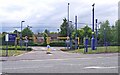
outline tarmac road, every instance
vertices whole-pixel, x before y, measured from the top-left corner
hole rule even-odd
[[[53,48],[53,49],[50,55],[46,54],[46,51],[43,50],[46,48],[42,47],[38,47],[33,49],[35,50],[30,52],[19,56],[6,58],[7,61],[3,61],[2,66],[2,72],[13,73],[118,73],[118,55],[117,53],[103,54],[83,54],[69,53],[63,52],[59,50],[61,48]]]

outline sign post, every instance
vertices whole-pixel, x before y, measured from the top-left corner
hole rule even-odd
[[[6,44],[7,42],[6,49],[6,56],[8,56],[8,42],[15,42],[16,38],[17,35],[15,34],[6,34],[5,38]]]
[[[25,36],[25,41],[24,41],[26,45],[26,50],[27,52],[28,42],[28,38],[29,37]]]
[[[9,38],[9,34],[6,34],[5,38],[6,44],[7,42],[6,47],[6,58],[8,55],[8,44]]]

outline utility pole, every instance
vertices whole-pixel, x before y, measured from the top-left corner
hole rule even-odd
[[[68,20],[67,31],[67,36],[69,36],[69,7],[70,3],[68,3]]]
[[[78,45],[77,42],[78,44],[77,39],[77,16],[75,16],[75,28],[76,32],[75,37],[75,48],[76,50]]]
[[[93,7],[92,12],[92,33],[91,46],[92,50],[95,50],[95,44],[94,31],[94,7],[95,3],[91,6]]]
[[[68,3],[68,13],[67,24],[67,37],[69,37],[69,7],[70,3]],[[67,43],[67,50],[69,47],[69,43]],[[69,40],[68,38],[67,41]]]
[[[98,20],[96,18],[95,22],[96,20],[96,29],[95,27],[96,31],[96,41],[95,39],[96,45],[95,43],[96,47],[97,50],[97,41],[98,35],[97,26]]]
[[[22,50],[22,30],[23,22],[24,22],[26,21],[21,21],[21,29],[20,40],[20,44]]]

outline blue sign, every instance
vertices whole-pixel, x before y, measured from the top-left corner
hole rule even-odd
[[[15,34],[9,34],[9,41],[11,42],[15,42],[17,35]]]

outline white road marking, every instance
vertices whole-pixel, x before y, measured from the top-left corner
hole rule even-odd
[[[96,57],[99,58],[104,58],[102,57]]]
[[[106,67],[94,66],[91,66],[87,67],[84,68],[88,69],[113,69],[118,67]]]
[[[94,59],[92,58],[77,58],[80,59]]]
[[[43,47],[40,49],[45,50],[47,49]]]
[[[29,51],[31,52],[28,52],[15,56],[18,57],[26,54],[35,53],[34,51]]]
[[[54,54],[48,54],[46,55],[52,56]]]
[[[2,68],[5,69],[25,69],[36,68],[40,68],[38,67],[18,67],[16,68]]]
[[[81,66],[81,64],[71,64],[67,63],[69,64],[62,64],[64,65],[75,66]]]
[[[21,61],[46,61],[57,60],[69,60],[67,59],[46,59],[44,60],[18,60]]]
[[[8,70],[12,69],[10,70],[17,69],[29,69],[38,68],[42,67],[43,68],[54,67],[52,65],[48,65],[46,66],[42,66],[30,67],[23,67],[11,68],[4,68],[2,69],[7,70],[10,69]]]

